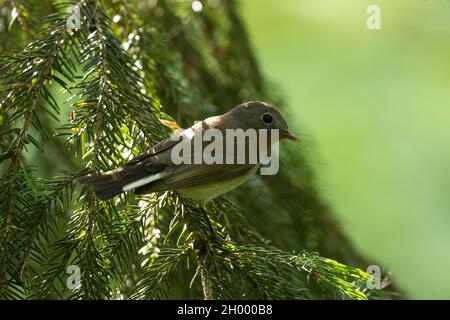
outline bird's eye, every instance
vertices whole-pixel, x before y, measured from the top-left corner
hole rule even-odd
[[[270,114],[266,113],[264,115],[263,113],[262,120],[263,120],[265,124],[271,124],[273,120],[273,118]]]

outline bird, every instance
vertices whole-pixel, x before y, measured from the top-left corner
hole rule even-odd
[[[249,140],[245,141],[245,161],[229,163],[198,163],[194,161],[181,163],[174,161],[175,149],[181,150],[184,142],[184,147],[192,147],[198,137],[209,129],[215,129],[216,133],[227,133],[231,130],[259,130],[264,129],[268,130],[268,143],[262,144],[258,135],[255,147],[259,150],[265,146],[269,150],[277,138],[272,136],[272,130],[278,129],[278,140],[287,139],[295,141],[301,140],[289,131],[288,124],[280,112],[271,104],[260,101],[249,101],[236,106],[222,115],[210,117],[160,142],[116,169],[95,175],[89,174],[78,178],[77,182],[91,187],[96,197],[101,200],[108,200],[120,194],[133,190],[135,195],[139,195],[165,191],[176,191],[184,197],[205,203],[239,186],[245,182],[257,171],[261,164],[259,156],[256,162],[249,161]],[[185,158],[194,160],[196,152],[194,147],[185,149],[192,152]],[[239,152],[233,149],[231,157],[235,162],[239,156]],[[201,141],[202,150],[211,143],[212,141]],[[226,142],[222,140],[223,146],[222,154],[227,154]],[[220,151],[220,147],[216,152]]]

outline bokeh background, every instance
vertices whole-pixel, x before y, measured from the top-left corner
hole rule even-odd
[[[285,97],[291,111],[290,123],[294,131],[305,138],[300,148],[308,148],[324,196],[334,209],[345,231],[363,255],[391,271],[396,282],[409,298],[450,298],[450,33],[450,1],[442,0],[379,0],[375,1],[355,0],[241,0],[241,8],[255,49],[265,74]],[[367,6],[375,4],[381,8],[382,30],[367,30]]]

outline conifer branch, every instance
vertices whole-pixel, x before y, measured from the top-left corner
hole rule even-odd
[[[25,12],[26,10],[25,6],[18,0],[9,0],[11,6],[16,13],[17,20],[19,23],[22,29],[27,35],[30,39],[32,36],[32,32],[29,25],[27,20],[26,17],[28,14],[28,12]]]
[[[74,172],[97,173],[116,168],[168,136],[174,130],[214,113],[218,114],[243,100],[273,98],[261,74],[248,37],[239,15],[236,1],[205,2],[201,12],[193,12],[189,2],[174,0],[161,0],[154,6],[147,2],[116,0],[111,2],[88,0],[65,3],[47,0],[53,12],[46,20],[45,26],[28,46],[19,52],[2,52],[0,59],[0,296],[9,299],[28,298],[95,299],[150,299],[182,296],[209,299],[301,299],[322,298],[363,299],[374,293],[365,289],[368,273],[323,257],[329,256],[342,261],[365,265],[329,217],[329,210],[317,194],[312,175],[302,154],[295,150],[285,157],[291,172],[255,180],[227,196],[216,199],[206,208],[173,192],[140,196],[121,195],[112,201],[98,201],[90,190],[82,188],[73,183],[76,174],[64,172],[63,177],[51,179],[29,163],[40,162],[31,157],[31,148],[47,152],[49,141],[60,141],[53,137],[60,122],[59,134],[69,136],[66,142],[70,150],[58,150],[67,159],[73,159]],[[79,266],[81,274],[81,287],[72,289],[67,286],[67,268],[71,265]],[[80,28],[67,29],[71,5],[80,10]],[[63,161],[50,152],[46,158],[57,170],[64,166]],[[67,91],[72,95],[64,106],[60,101]],[[22,0],[8,0],[11,6],[21,7]],[[34,8],[40,1],[32,0],[25,7]],[[59,115],[70,112],[70,122]],[[16,28],[20,34],[28,33],[22,28]],[[17,21],[23,26],[29,21]],[[293,248],[301,253],[290,253]]]
[[[0,255],[0,293],[4,287],[8,271],[6,270],[7,262],[11,257],[10,240],[12,234],[16,228],[13,216],[13,209],[16,200],[20,200],[20,195],[17,195],[18,187],[18,174],[23,166],[21,156],[24,149],[30,141],[36,145],[35,140],[28,132],[32,124],[43,136],[47,136],[47,134],[39,121],[36,111],[40,99],[44,99],[57,113],[58,107],[46,87],[53,78],[52,71],[56,70],[62,74],[66,74],[58,62],[58,55],[65,46],[65,20],[61,19],[51,29],[51,34],[32,43],[19,55],[4,54],[0,63],[1,81],[2,89],[0,93],[0,110],[2,115],[12,122],[18,118],[23,117],[23,123],[9,147],[1,156],[2,161],[8,159],[9,163],[4,180],[0,187],[4,200],[0,207],[2,233]]]
[[[205,253],[201,251],[203,250],[201,248],[197,249],[198,253],[197,254],[197,258],[198,268],[200,272],[201,282],[203,293],[204,300],[213,300],[214,298],[212,281],[210,277],[208,268],[206,265],[206,260]]]

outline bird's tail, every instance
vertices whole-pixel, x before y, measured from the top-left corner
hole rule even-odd
[[[77,180],[79,183],[91,186],[97,198],[101,200],[106,200],[110,199],[119,194],[127,190],[123,189],[128,186],[134,182],[140,181],[150,174],[144,170],[128,170],[128,168],[120,167],[118,169],[98,175],[94,176],[90,175],[86,175],[79,178]]]

